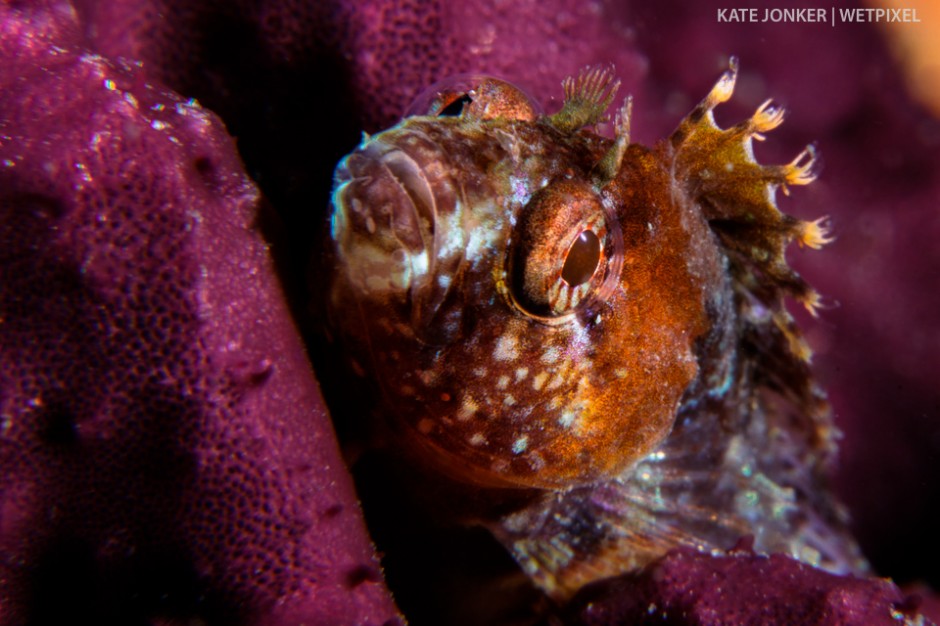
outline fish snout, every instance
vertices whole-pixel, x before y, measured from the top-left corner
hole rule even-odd
[[[446,161],[442,149],[433,142],[413,133],[370,140],[343,160],[337,169],[332,202],[331,232],[340,266],[351,288],[367,300],[399,305],[402,321],[424,342],[437,343],[449,341],[459,330],[459,322],[440,309],[452,287],[450,280],[463,259],[461,247],[449,245],[450,240],[462,238],[459,220],[453,219],[459,205],[450,173],[442,164]],[[449,317],[445,326],[441,324],[442,317]]]

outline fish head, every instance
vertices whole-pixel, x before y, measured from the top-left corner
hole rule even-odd
[[[561,488],[610,479],[651,452],[671,431],[680,403],[700,372],[698,346],[713,326],[714,308],[731,297],[715,238],[702,214],[675,180],[667,147],[658,150],[609,139],[582,129],[606,111],[612,75],[596,72],[566,85],[566,106],[553,116],[536,115],[523,92],[502,81],[478,82],[462,92],[438,88],[417,114],[363,141],[336,169],[330,232],[336,258],[329,298],[332,323],[356,372],[376,382],[378,411],[400,451],[455,479],[483,486]]]

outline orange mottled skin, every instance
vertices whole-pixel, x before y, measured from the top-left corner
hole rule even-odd
[[[481,78],[463,93],[441,88],[427,111],[364,141],[337,169],[331,228],[336,263],[328,303],[332,326],[356,373],[378,386],[377,415],[395,450],[431,474],[483,491],[510,487],[536,494],[514,512],[486,522],[528,573],[550,596],[565,597],[586,582],[643,564],[675,544],[715,547],[740,533],[761,533],[758,549],[783,550],[834,569],[851,569],[858,560],[853,545],[835,530],[818,541],[800,535],[807,523],[839,526],[841,517],[825,496],[796,497],[793,458],[813,485],[832,447],[826,402],[808,374],[808,350],[782,301],[788,295],[814,310],[819,296],[787,265],[782,254],[793,239],[815,248],[829,241],[820,222],[803,222],[777,210],[774,190],[812,181],[812,148],[786,166],[756,164],[749,145],[782,122],[782,111],[766,104],[745,122],[726,130],[716,127],[711,109],[731,96],[737,69],[733,64],[704,101],[683,120],[673,135],[651,148],[629,143],[629,98],[616,119],[616,138],[606,139],[586,130],[602,119],[617,87],[610,70],[592,69],[564,82],[566,104],[552,116],[540,116],[522,93],[503,81]],[[758,454],[785,434],[777,454]],[[766,399],[769,391],[783,398],[782,409]],[[578,528],[592,528],[590,542]]]
[[[635,145],[615,179],[599,189],[584,184],[577,192],[592,196],[599,214],[607,210],[629,238],[611,249],[609,263],[623,266],[618,279],[604,299],[576,307],[562,319],[534,317],[516,301],[506,251],[527,233],[518,231],[526,205],[509,189],[494,193],[494,183],[516,176],[529,189],[549,195],[572,180],[587,179],[606,142],[593,141],[564,153],[558,145],[564,138],[553,127],[500,120],[469,125],[460,119],[410,118],[396,129],[380,135],[346,161],[353,178],[337,195],[381,208],[364,216],[349,210],[347,230],[339,234],[339,245],[355,245],[358,234],[372,235],[353,220],[374,220],[376,229],[394,229],[395,211],[411,212],[412,196],[393,187],[404,207],[391,203],[385,195],[395,183],[382,168],[380,154],[404,145],[415,163],[431,163],[448,173],[447,178],[429,178],[438,224],[453,219],[464,225],[464,244],[483,228],[491,231],[485,249],[468,251],[467,245],[454,246],[428,261],[428,280],[415,270],[406,289],[374,290],[364,298],[356,283],[365,285],[389,265],[356,266],[350,262],[349,287],[336,291],[337,309],[363,311],[362,329],[368,333],[370,353],[359,361],[374,367],[395,424],[405,444],[433,457],[443,470],[471,483],[558,487],[614,476],[655,447],[671,428],[680,398],[699,371],[692,345],[709,327],[703,302],[722,275],[714,269],[706,282],[698,274],[708,274],[704,259],[689,263],[690,240],[707,234],[707,224],[687,207],[676,207],[662,195],[669,192],[668,173],[648,150]],[[537,242],[576,238],[583,217],[567,232],[541,232],[521,243],[534,255]],[[416,329],[408,325],[414,314],[414,303],[424,298],[440,303]],[[436,246],[429,233],[408,250],[414,256]],[[407,244],[405,235],[389,240],[387,254],[394,256],[394,246]],[[623,202],[615,195],[624,187],[634,187]],[[446,290],[438,284],[442,276],[450,282]],[[449,172],[461,172],[460,180],[451,179]],[[630,183],[639,177],[645,182],[641,187]],[[542,158],[551,151],[556,160]]]

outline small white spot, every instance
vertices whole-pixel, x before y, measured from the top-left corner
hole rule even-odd
[[[548,377],[548,372],[541,372],[535,376],[532,383],[534,391],[540,391]]]
[[[626,378],[628,373],[626,369],[624,368],[616,368],[614,371],[615,376],[618,378],[623,379],[621,378]]]
[[[438,251],[438,259],[444,259],[450,257],[463,249],[465,244],[464,237],[464,230],[462,222],[462,204],[458,201],[455,205],[453,213],[442,215],[438,215],[439,224],[437,226],[442,232],[446,233],[444,240]]]
[[[464,396],[461,407],[457,415],[457,419],[461,421],[467,421],[475,415],[479,407],[473,398],[469,396]]]
[[[421,253],[415,254],[410,256],[412,272],[416,275],[426,274],[428,270],[428,256],[426,251],[422,251]]]
[[[515,374],[515,378],[516,382],[520,382],[521,380],[525,379],[529,371],[527,367],[524,367],[516,369]]]
[[[547,363],[553,363],[558,359],[560,355],[560,351],[558,347],[554,346],[550,346],[545,349],[540,358],[542,362]]]
[[[478,367],[473,370],[473,374],[477,377],[481,378],[486,376],[487,372],[486,368]]]
[[[496,385],[497,389],[501,390],[505,390],[508,386],[510,381],[510,377],[506,375],[503,375],[499,377]]]
[[[497,218],[502,214],[494,203],[479,207],[479,211],[474,211],[478,215],[488,217],[481,219],[469,220],[463,225],[463,229],[470,228],[469,238],[463,246],[464,258],[475,265],[481,260],[488,257],[484,253],[493,250],[499,235],[502,231],[502,220]]]
[[[524,435],[515,440],[512,447],[512,452],[515,454],[521,454],[527,449],[528,445],[528,437]]]
[[[376,231],[376,225],[373,218],[370,214],[369,216],[367,216],[365,224],[367,232],[370,234],[374,234]]]
[[[524,205],[527,204],[531,196],[526,183],[526,179],[514,176],[510,176],[509,179],[512,192],[512,201],[520,205]]]
[[[559,419],[559,424],[565,428],[569,428],[574,422],[577,416],[575,412],[570,410],[565,410],[561,415]]]
[[[468,441],[470,445],[475,446],[480,446],[486,444],[486,437],[481,433],[479,432],[472,435]]]
[[[564,382],[564,379],[561,374],[556,374],[549,383],[545,389],[551,391],[561,387]]]
[[[512,360],[516,358],[517,354],[517,340],[515,336],[510,334],[503,334],[498,341],[494,353],[494,357],[498,360]]]
[[[440,287],[446,289],[450,286],[451,282],[451,277],[446,274],[442,274],[438,276],[438,283]]]
[[[513,395],[508,395],[503,399],[503,404],[507,406],[513,406],[516,404],[516,400]]]

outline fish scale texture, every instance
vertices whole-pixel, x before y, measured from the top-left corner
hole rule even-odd
[[[76,46],[78,25],[67,4],[1,9],[4,62],[0,76],[0,462],[0,624],[47,624],[68,618],[96,624],[157,623],[183,617],[211,624],[398,624],[314,379],[280,292],[266,245],[254,227],[261,200],[220,120],[197,104],[148,84],[139,67],[115,65]]]

